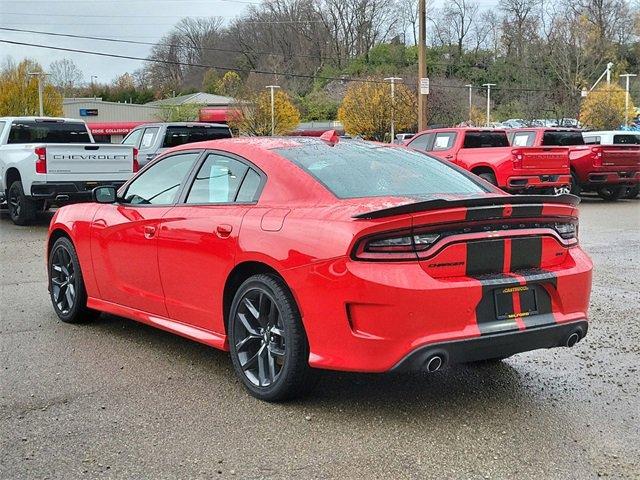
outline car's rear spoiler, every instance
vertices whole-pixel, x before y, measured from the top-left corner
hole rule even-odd
[[[579,197],[569,194],[562,194],[557,196],[537,195],[510,195],[491,197],[480,197],[454,200],[438,199],[424,201],[396,206],[359,214],[353,216],[352,218],[359,219],[374,219],[403,214],[461,207],[480,207],[510,205],[529,205],[560,204],[574,206],[578,205],[580,201]]]

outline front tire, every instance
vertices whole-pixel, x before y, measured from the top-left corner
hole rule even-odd
[[[597,192],[600,197],[606,201],[615,201],[619,199],[623,192],[623,188],[618,186],[605,185],[598,188]]]
[[[25,195],[21,181],[14,181],[9,188],[7,201],[10,217],[14,224],[21,226],[25,226],[29,224],[35,219],[37,207],[35,201]]]
[[[286,400],[302,395],[312,387],[314,374],[308,363],[309,351],[308,344],[298,308],[291,293],[282,279],[274,275],[259,274],[249,278],[238,288],[231,306],[228,330],[231,357],[235,371],[251,395],[262,400],[275,402]]]
[[[50,296],[54,310],[61,321],[68,323],[81,323],[89,320],[100,314],[86,307],[87,295],[76,251],[71,241],[66,237],[62,237],[56,240],[51,250],[48,261],[49,283]]]

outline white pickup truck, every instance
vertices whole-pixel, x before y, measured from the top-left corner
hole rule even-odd
[[[127,181],[138,168],[136,148],[126,145],[96,144],[84,122],[74,119],[39,117],[0,117],[0,203],[7,202],[11,220],[18,225],[27,225],[34,219],[38,211],[43,211],[54,205],[61,205],[91,200],[91,190],[100,185],[113,185],[118,187]]]

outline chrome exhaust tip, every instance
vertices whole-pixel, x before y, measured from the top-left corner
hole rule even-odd
[[[440,355],[433,355],[426,363],[426,371],[430,373],[440,370],[444,363],[443,357]]]
[[[578,332],[574,332],[567,337],[565,344],[566,347],[573,347],[580,340],[580,336]]]

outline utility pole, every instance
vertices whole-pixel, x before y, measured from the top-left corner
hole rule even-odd
[[[50,74],[43,72],[28,72],[28,75],[37,77],[38,85],[38,89],[39,111],[39,116],[42,117],[44,116],[43,99],[43,90],[42,77]]]
[[[422,78],[426,78],[426,0],[418,0],[418,14],[419,30],[418,53],[418,69],[419,67],[418,78],[418,131],[422,131],[427,127],[426,110],[427,107],[426,96],[420,92],[420,82]]]
[[[626,81],[625,94],[625,126],[627,126],[628,128],[629,122],[629,95],[630,81],[630,77],[635,77],[638,75],[634,74],[630,74],[626,73],[628,74],[621,74],[620,77],[625,77]]]
[[[464,86],[469,89],[468,96],[468,100],[469,106],[468,104],[469,109],[468,114],[468,119],[469,125],[471,122],[472,100],[472,90],[473,86],[472,84],[468,84]]]
[[[489,126],[490,122],[490,107],[491,91],[491,87],[496,85],[497,84],[487,83],[482,85],[487,88],[487,95],[486,116],[486,125]]]
[[[394,144],[395,132],[395,82],[403,79],[399,77],[388,77],[383,80],[390,81],[391,87],[391,106],[392,104],[391,113],[391,132],[390,143]]]
[[[274,94],[275,90],[276,89],[281,87],[278,85],[271,85],[264,87],[270,89],[271,107],[271,136],[275,136],[275,98]]]
[[[94,78],[95,79],[97,79],[99,77],[95,75],[91,75],[90,79],[91,81],[91,90],[93,94],[94,99],[96,99]]]

